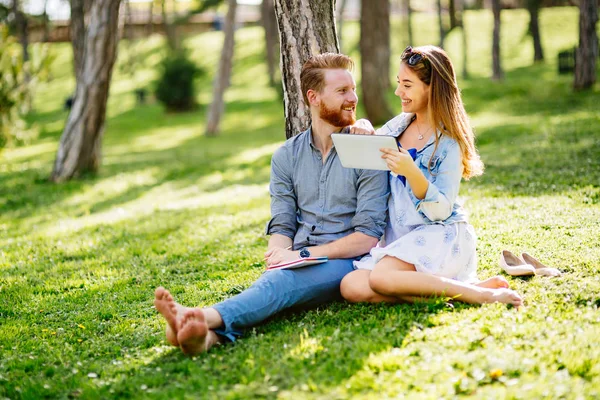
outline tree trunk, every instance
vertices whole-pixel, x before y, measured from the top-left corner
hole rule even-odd
[[[456,4],[457,18],[457,26],[461,27],[462,47],[462,62],[463,66],[462,71],[462,75],[463,79],[468,79],[468,45],[465,18],[464,0],[457,0]]]
[[[71,6],[71,11],[70,32],[73,51],[74,74],[78,83],[81,79],[81,76],[86,38],[84,0],[70,0]]]
[[[154,21],[153,17],[154,11],[154,0],[152,0],[148,2],[148,18],[147,23],[146,32],[148,36],[152,35],[154,31],[154,25],[153,27]]]
[[[237,4],[237,0],[228,0],[228,9],[225,20],[224,32],[225,36],[218,70],[213,83],[213,99],[208,113],[206,132],[206,136],[216,136],[219,131],[220,120],[224,110],[224,92],[229,85],[233,59],[234,51],[235,20]]]
[[[437,10],[439,25],[439,47],[442,48],[444,47],[445,33],[445,31],[443,22],[442,11],[441,0],[437,0]]]
[[[497,81],[503,79],[503,72],[501,67],[500,50],[500,21],[501,7],[500,0],[492,0],[492,9],[494,18],[493,39],[492,51],[493,65],[493,74],[492,79]]]
[[[539,9],[541,5],[541,0],[527,0],[527,7],[530,15],[529,32],[532,35],[534,47],[534,61],[536,62],[544,60],[544,56],[541,41],[539,25]]]
[[[390,17],[390,9],[389,0],[372,0],[368,1],[362,0],[361,5],[361,33],[360,37],[361,67],[361,85],[364,105],[368,119],[375,125],[380,125],[391,119],[393,115],[386,101],[386,95],[391,88],[390,79],[390,27],[389,23]]]
[[[15,23],[16,33],[19,37],[20,42],[22,47],[23,59],[23,63],[25,63],[29,60],[28,43],[29,39],[28,34],[28,21],[26,16],[21,10],[19,4],[19,0],[13,0],[13,14],[15,19]],[[26,81],[29,81],[30,77],[26,75]]]
[[[336,28],[338,36],[338,44],[341,51],[343,47],[342,44],[343,29],[344,17],[344,12],[347,4],[347,0],[336,0],[336,22],[337,24]]]
[[[598,38],[596,30],[596,26],[598,19],[598,7],[597,0],[581,0],[580,5],[579,30],[579,46],[576,53],[574,88],[577,90],[586,89],[592,87],[596,81],[596,61],[598,57]]]
[[[171,23],[168,16],[166,8],[166,4],[167,0],[161,0],[161,12],[163,23],[164,28],[168,46],[172,50],[178,50],[178,40],[176,34],[176,29],[175,25]]]
[[[55,182],[61,182],[88,172],[97,172],[101,161],[101,145],[105,121],[106,107],[113,66],[116,58],[118,38],[118,19],[120,0],[95,0],[91,6],[89,14],[89,24],[86,30],[83,18],[83,5],[80,12],[71,13],[71,17],[82,21],[72,21],[72,26],[83,27],[80,42],[77,35],[73,35],[73,46],[76,53],[75,57],[79,62],[76,80],[76,93],[73,105],[61,138],[53,170],[50,179]],[[72,4],[81,3],[81,0],[72,0]]]
[[[452,30],[460,25],[459,21],[457,19],[457,1],[461,1],[459,0],[449,0],[448,5],[449,3],[449,12],[450,26],[449,31],[453,31]]]
[[[261,18],[265,33],[266,59],[270,86],[274,87],[276,86],[275,77],[277,61],[278,45],[279,41],[277,27],[277,23],[274,6],[274,0],[263,0],[261,10]]]
[[[44,34],[43,35],[43,42],[49,42],[50,37],[49,28],[49,19],[47,11],[47,8],[49,0],[45,0],[44,4],[44,8],[42,17],[43,29]]]
[[[132,0],[123,0],[125,4],[125,13],[123,34],[124,38],[128,40],[128,45],[131,46],[131,42],[133,38],[132,25],[132,12],[130,2]]]
[[[413,37],[412,20],[412,9],[410,4],[410,0],[404,0],[404,6],[407,17],[407,22],[408,40],[408,44],[412,46],[414,45]]]
[[[339,49],[337,40],[334,16],[334,0],[276,0],[275,5],[279,28],[281,48],[281,67],[284,95],[284,101],[286,125],[286,137],[289,138],[307,129],[311,122],[309,107],[304,102],[300,82],[300,72],[305,61],[313,55],[327,52],[338,53]]]

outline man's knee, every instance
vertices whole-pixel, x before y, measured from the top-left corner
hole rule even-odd
[[[367,281],[358,276],[354,274],[348,274],[342,281],[340,285],[340,291],[344,299],[349,302],[353,303],[357,303],[364,302],[368,301],[368,294],[366,289],[369,289]]]
[[[255,284],[260,286],[264,289],[270,289],[274,291],[281,290],[293,284],[293,274],[286,270],[271,270],[262,275],[259,279]]]

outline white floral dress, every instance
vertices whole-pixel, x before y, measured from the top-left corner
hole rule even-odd
[[[390,181],[392,193],[389,202],[389,219],[384,238],[370,253],[359,261],[354,262],[355,268],[372,270],[377,262],[386,256],[392,256],[414,265],[417,271],[471,283],[477,282],[476,236],[473,228],[468,222],[460,222],[449,224],[427,224],[416,210],[409,196],[407,187],[394,176],[390,174]]]

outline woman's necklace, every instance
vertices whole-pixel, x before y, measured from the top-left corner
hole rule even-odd
[[[424,139],[424,135],[428,133],[432,128],[431,127],[426,130],[424,134],[423,135],[420,131],[419,125],[417,123],[417,129],[419,134],[418,135],[418,140],[422,140]]]

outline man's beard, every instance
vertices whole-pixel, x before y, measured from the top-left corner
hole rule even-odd
[[[319,109],[319,116],[321,119],[334,126],[342,128],[354,124],[356,120],[355,114],[352,112],[347,115],[341,108],[339,109],[328,108],[323,101],[322,103],[321,101]]]

